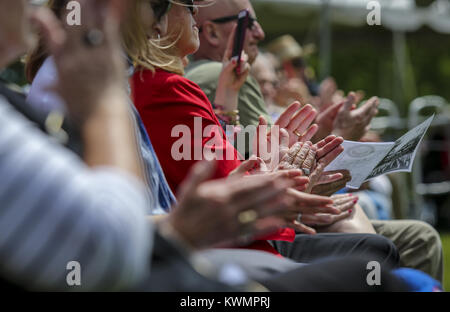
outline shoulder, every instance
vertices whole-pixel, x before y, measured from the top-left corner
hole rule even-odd
[[[205,60],[201,60],[193,62],[189,65],[186,71],[186,77],[201,85],[205,83],[212,82],[216,83],[220,75],[222,68],[222,63],[213,61]]]
[[[133,77],[134,81],[134,90],[135,94],[138,99],[147,98],[152,105],[162,104],[173,107],[175,105],[191,105],[200,106],[203,108],[207,108],[211,105],[208,99],[200,87],[194,82],[180,75],[171,73],[161,70],[157,70],[153,72],[146,70],[147,71],[136,72]]]

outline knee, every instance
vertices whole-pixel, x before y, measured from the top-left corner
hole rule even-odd
[[[397,248],[393,242],[387,238],[383,236],[375,234],[370,234],[365,237],[364,242],[368,248],[369,253],[373,256],[378,257],[377,261],[386,265],[390,265],[394,267],[398,266],[400,258]]]
[[[409,221],[410,223],[409,227],[410,227],[413,233],[412,237],[414,237],[417,242],[422,245],[428,250],[434,253],[442,253],[442,245],[439,233],[430,225],[428,223],[421,221],[417,221]]]

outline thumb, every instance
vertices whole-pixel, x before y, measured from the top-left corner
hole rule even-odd
[[[281,128],[279,132],[280,136],[279,138],[280,146],[280,150],[285,149],[289,149],[289,134],[286,129],[282,128]]]
[[[246,172],[250,171],[255,168],[256,165],[259,165],[260,159],[255,156],[252,156],[250,159],[243,162],[241,164],[234,172],[233,170],[233,176],[242,177]]]
[[[66,34],[60,22],[56,17],[49,9],[43,7],[35,10],[34,11],[29,20],[38,27],[42,33],[45,44],[51,55],[58,56],[66,39]]]

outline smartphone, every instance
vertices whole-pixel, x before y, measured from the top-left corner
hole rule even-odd
[[[238,24],[235,35],[234,42],[232,57],[237,57],[237,64],[240,65],[242,53],[244,46],[245,39],[246,35],[246,32],[248,28],[250,16],[250,13],[248,9],[239,12],[238,17]],[[240,66],[236,66],[236,73],[240,75]]]

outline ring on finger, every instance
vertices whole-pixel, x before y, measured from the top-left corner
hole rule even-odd
[[[293,132],[296,136],[300,138],[301,136],[302,138],[302,134],[297,130],[294,130]]]
[[[247,225],[250,223],[252,223],[257,220],[258,216],[257,212],[254,210],[250,209],[239,213],[238,218],[239,223],[240,223],[243,225]]]
[[[298,223],[301,223],[302,213],[298,213],[296,220]]]
[[[301,170],[302,170],[305,176],[309,176],[310,174],[310,169],[306,168],[302,168]]]

